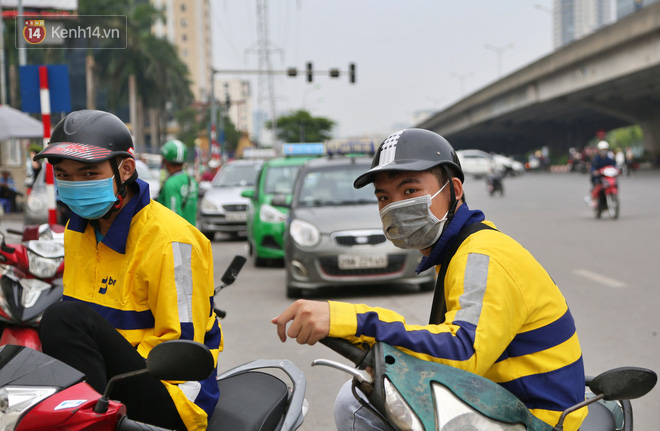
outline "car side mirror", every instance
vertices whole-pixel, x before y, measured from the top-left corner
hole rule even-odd
[[[242,191],[241,196],[247,198],[251,199],[253,198],[255,193],[254,189],[247,189]]]
[[[271,205],[289,208],[291,207],[290,197],[286,195],[280,194],[282,195],[276,195],[272,198],[271,203]]]

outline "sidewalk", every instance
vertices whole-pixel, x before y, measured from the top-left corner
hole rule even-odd
[[[21,212],[14,212],[12,213],[5,213],[0,216],[0,230],[5,234],[7,229],[15,229],[22,230],[24,223],[24,214]]]

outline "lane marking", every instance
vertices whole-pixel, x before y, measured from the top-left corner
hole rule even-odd
[[[574,273],[596,282],[603,284],[609,287],[616,288],[622,288],[627,286],[627,284],[609,277],[604,276],[600,274],[584,269],[578,269],[573,271]]]

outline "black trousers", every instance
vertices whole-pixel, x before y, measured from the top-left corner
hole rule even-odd
[[[86,382],[101,394],[105,391],[108,380],[115,375],[146,368],[146,361],[126,339],[100,315],[84,303],[64,301],[53,304],[46,310],[39,326],[39,333],[42,344],[43,352],[75,368],[86,375]],[[113,387],[110,398],[126,404],[128,418],[167,429],[186,430],[174,403],[164,385],[158,379],[146,374],[119,381]]]

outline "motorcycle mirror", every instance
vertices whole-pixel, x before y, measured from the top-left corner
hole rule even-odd
[[[197,381],[206,379],[212,372],[215,367],[213,356],[208,348],[204,345],[200,343],[188,340],[172,340],[158,344],[150,351],[146,362],[149,373],[160,380],[168,380]]]
[[[243,256],[239,255],[236,255],[223,275],[222,274],[221,280],[224,285],[223,287],[227,286],[231,284],[235,281],[236,277],[242,268],[247,259]]]
[[[645,395],[652,390],[657,381],[657,374],[653,371],[648,369],[635,367],[622,367],[607,371],[593,378],[589,384],[589,388],[597,395],[603,394],[605,400],[635,399]]]

